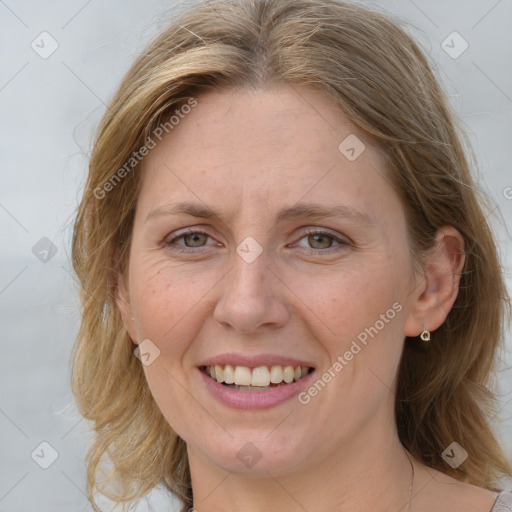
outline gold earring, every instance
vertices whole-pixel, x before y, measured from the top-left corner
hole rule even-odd
[[[425,329],[420,335],[421,340],[426,341],[426,342],[430,341],[430,333],[429,331]]]

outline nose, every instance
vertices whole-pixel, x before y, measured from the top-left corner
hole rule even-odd
[[[256,260],[249,263],[245,261],[237,253],[233,254],[233,262],[232,269],[222,281],[221,296],[215,307],[213,318],[226,328],[231,329],[239,333],[252,333],[264,330],[276,329],[283,326],[288,322],[290,314],[290,306],[286,299],[286,288],[277,272],[269,268],[269,260],[263,252]]]

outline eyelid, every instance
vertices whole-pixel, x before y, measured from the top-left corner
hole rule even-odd
[[[203,234],[212,239],[214,238],[203,229],[198,227],[197,228],[191,227],[193,228],[186,228],[183,230],[179,230],[170,234],[165,237],[163,241],[163,245],[168,245],[175,241],[185,237],[189,235],[196,234]],[[190,247],[189,249],[195,249]],[[182,246],[187,247],[188,246]]]
[[[318,254],[331,252],[342,246],[353,246],[353,241],[345,235],[339,235],[332,232],[326,228],[316,227],[309,227],[304,230],[300,237],[294,244],[309,236],[318,234],[322,235],[326,235],[336,241],[337,245],[323,249],[318,249],[298,246],[304,251],[311,252]],[[209,246],[189,247],[185,245],[177,244],[173,244],[178,240],[193,234],[202,234],[213,240],[213,238],[205,229],[198,227],[189,227],[170,234],[162,241],[162,247],[169,247],[179,252],[188,252],[197,253]]]
[[[339,245],[325,249],[303,248],[310,251],[321,252],[328,252],[336,247],[342,246],[353,245],[353,242],[347,236],[335,234],[326,228],[317,228],[308,228],[295,243],[299,242],[304,238],[308,236],[315,235],[326,235],[336,241]]]

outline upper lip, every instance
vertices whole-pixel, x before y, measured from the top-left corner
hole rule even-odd
[[[309,362],[286,356],[271,354],[250,355],[237,353],[226,353],[209,358],[201,363],[199,366],[207,366],[224,365],[229,364],[235,366],[244,366],[252,368],[262,366],[266,366],[270,367],[274,365],[288,366],[289,365],[295,367],[299,366],[304,367],[315,367],[311,362]]]

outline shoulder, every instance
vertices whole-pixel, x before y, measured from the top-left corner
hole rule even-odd
[[[505,492],[497,492],[457,480],[441,472],[425,466],[419,466],[417,485],[418,490],[414,499],[417,506],[417,510],[421,512],[435,510],[441,512],[512,512],[512,501],[504,501],[512,499],[512,494]]]
[[[512,512],[512,492],[502,491],[498,495],[493,507],[490,512]]]

